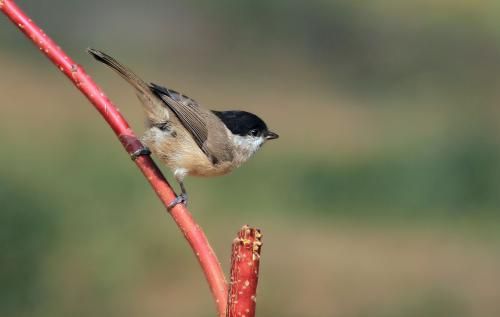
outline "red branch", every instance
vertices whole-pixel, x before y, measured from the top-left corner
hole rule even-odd
[[[12,0],[0,0],[0,10],[57,66],[92,103],[113,130],[126,150],[130,154],[141,148],[141,143],[117,109],[85,71],[78,65],[21,10]],[[222,269],[218,260],[209,244],[203,231],[196,223],[187,209],[182,204],[178,204],[169,212],[189,243],[197,257],[206,277],[217,305],[219,315],[224,316],[226,312],[227,296],[227,285]],[[162,202],[166,207],[175,197],[175,193],[152,159],[147,156],[140,156],[135,162],[150,184]]]
[[[239,232],[237,237],[234,241],[232,247],[230,283],[230,287],[228,295],[228,306],[227,317],[251,317],[255,316],[256,297],[256,290],[257,286],[262,242],[261,243],[262,235],[259,229],[251,228],[244,226]]]

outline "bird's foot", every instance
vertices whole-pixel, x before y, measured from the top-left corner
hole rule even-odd
[[[132,160],[134,161],[140,156],[148,156],[152,153],[151,152],[147,147],[143,146],[142,147],[130,154]]]
[[[170,210],[178,204],[182,203],[183,204],[187,207],[188,197],[187,193],[183,193],[179,195],[173,200],[168,204],[167,209]]]

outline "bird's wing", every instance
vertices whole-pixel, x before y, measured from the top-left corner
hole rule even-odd
[[[208,130],[204,113],[196,101],[173,90],[151,83],[149,86],[152,92],[159,97],[178,118],[184,127],[188,130],[199,147],[206,155],[210,157],[210,155],[204,145],[208,137]]]

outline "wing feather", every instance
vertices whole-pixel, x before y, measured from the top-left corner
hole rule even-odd
[[[204,145],[208,137],[208,130],[204,113],[200,111],[200,107],[196,101],[173,90],[151,83],[149,86],[152,92],[160,98],[166,105],[178,118],[185,128],[188,130],[199,147],[206,155],[210,157],[205,148]]]

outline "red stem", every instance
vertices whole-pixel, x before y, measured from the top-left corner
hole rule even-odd
[[[230,283],[230,287],[228,295],[228,304],[227,317],[255,317],[256,296],[256,292],[258,281],[262,235],[259,229],[251,228],[244,226],[239,232],[237,237],[234,241],[232,247]]]
[[[78,65],[49,37],[11,0],[0,0],[0,10],[60,69],[88,99],[100,113],[115,133],[126,150],[130,154],[141,148],[142,145],[123,117],[114,105],[84,70]],[[219,316],[224,316],[226,311],[227,297],[227,284],[221,266],[204,233],[184,205],[178,204],[169,212],[186,238],[195,253],[207,279],[218,308]],[[148,156],[140,156],[135,162],[150,184],[162,202],[166,206],[176,197],[175,193],[152,159]]]

